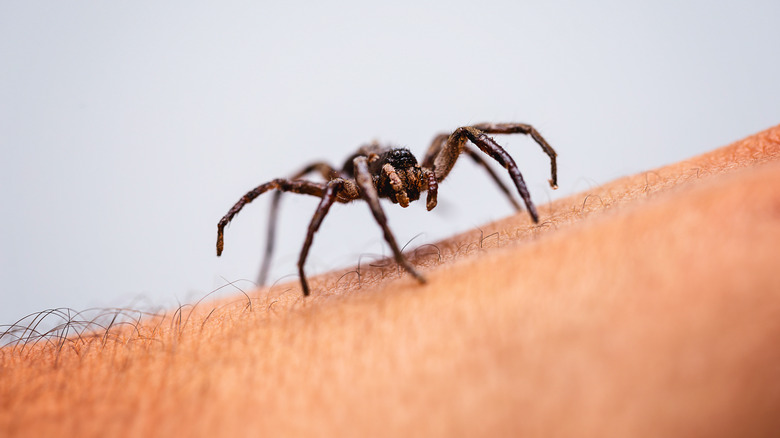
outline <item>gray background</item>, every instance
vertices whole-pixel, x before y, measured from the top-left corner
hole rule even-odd
[[[194,300],[231,280],[254,279],[259,262],[269,199],[260,199],[243,211],[227,231],[225,255],[218,260],[214,249],[216,222],[245,191],[274,177],[285,175],[309,160],[324,158],[339,164],[358,145],[374,138],[403,145],[422,155],[434,133],[481,121],[521,121],[534,124],[560,153],[560,190],[553,192],[546,186],[548,162],[537,146],[522,136],[499,138],[520,164],[537,203],[707,151],[780,123],[779,2],[498,2],[394,2],[394,6],[376,6],[371,2],[187,2],[21,2],[1,1],[0,6],[0,206],[0,324],[7,324],[28,313],[59,306],[167,305]],[[480,170],[464,160],[440,189],[440,207],[428,214],[420,202],[405,210],[385,204],[399,241],[419,245],[509,214],[513,211]],[[355,263],[359,255],[388,253],[364,204],[336,205],[316,238],[308,269],[311,274]],[[285,199],[273,279],[294,274],[299,248],[317,199],[290,195]]]

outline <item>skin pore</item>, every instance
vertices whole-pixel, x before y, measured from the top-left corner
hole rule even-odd
[[[524,212],[406,254],[428,281],[422,286],[391,261],[311,277],[312,295],[304,300],[296,280],[215,303],[204,303],[64,338],[7,346],[0,350],[0,436],[380,436],[768,436],[780,434],[780,274],[780,129],[780,125],[734,144],[691,159],[616,181],[539,207],[540,223],[535,227]]]

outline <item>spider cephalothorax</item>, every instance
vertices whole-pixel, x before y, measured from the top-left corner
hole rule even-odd
[[[420,282],[426,281],[404,256],[387,224],[379,199],[385,198],[404,207],[419,199],[422,192],[427,192],[426,206],[429,211],[437,205],[438,185],[449,174],[460,154],[465,153],[484,168],[516,208],[521,209],[508,189],[482,158],[467,142],[473,143],[480,150],[494,159],[508,171],[534,222],[538,222],[538,214],[517,165],[508,153],[487,134],[509,134],[518,133],[530,135],[551,159],[551,187],[557,188],[556,152],[531,125],[515,123],[494,124],[485,123],[457,128],[453,133],[436,135],[421,164],[407,148],[384,147],[376,143],[363,146],[338,170],[323,162],[312,163],[289,178],[276,179],[261,185],[245,194],[218,223],[217,256],[222,255],[224,228],[244,206],[266,191],[275,190],[270,216],[265,255],[258,280],[263,285],[268,271],[273,245],[278,207],[281,193],[286,191],[311,195],[322,198],[310,223],[298,263],[299,274],[304,295],[309,295],[310,290],[304,271],[304,265],[315,233],[334,202],[344,203],[359,199],[367,202],[375,219],[381,228],[397,262]],[[314,182],[301,178],[312,172],[319,172],[326,182]]]
[[[428,182],[425,178],[426,174],[420,166],[412,153],[407,148],[382,148],[375,145],[370,146],[377,149],[361,148],[368,158],[368,168],[379,197],[388,199],[404,207],[408,207],[409,202],[418,200],[421,192],[427,190]]]

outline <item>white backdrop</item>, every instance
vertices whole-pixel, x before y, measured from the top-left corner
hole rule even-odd
[[[546,185],[549,168],[546,156],[526,137],[499,137],[519,163],[537,204],[629,174],[692,156],[780,123],[779,2],[711,2],[502,2],[416,1],[378,7],[371,2],[252,2],[248,1],[0,2],[0,206],[0,325],[45,308],[125,305],[138,297],[151,306],[194,300],[228,281],[257,276],[269,199],[259,199],[242,212],[227,231],[225,255],[217,259],[214,247],[217,221],[245,191],[271,178],[286,175],[308,161],[323,158],[339,164],[359,144],[377,138],[423,153],[434,134],[466,124],[485,121],[520,121],[534,124],[560,153],[560,191],[552,192]],[[404,210],[386,203],[392,229],[402,243],[421,233],[414,246],[511,214],[511,208],[482,172],[464,159],[440,189],[440,207],[428,214],[422,202]],[[315,240],[307,271],[312,274],[356,262],[358,255],[385,252],[380,233],[363,204],[336,205]],[[290,194],[284,201],[273,280],[296,272],[295,263],[316,200]]]

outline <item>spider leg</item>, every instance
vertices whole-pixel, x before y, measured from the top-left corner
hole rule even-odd
[[[533,138],[536,143],[540,145],[543,150],[549,157],[551,161],[551,178],[549,181],[550,185],[553,189],[557,189],[557,167],[556,158],[557,154],[554,150],[534,127],[528,124],[516,123],[481,123],[472,126],[475,128],[486,133],[493,134],[513,134],[517,133],[529,135]]]
[[[482,151],[490,156],[508,171],[534,222],[538,222],[538,214],[529,193],[518,167],[510,155],[490,137],[479,129],[470,126],[456,129],[451,135],[434,160],[434,169],[440,182],[448,174],[460,154],[465,148],[465,144],[468,139]]]
[[[265,250],[258,276],[258,285],[264,285],[269,271],[275,244],[275,233],[282,191],[275,191],[272,200],[269,216]],[[334,168],[327,163],[323,162],[315,162],[306,166],[302,169],[291,176],[290,180],[296,180],[301,178],[312,172],[319,172],[325,180],[332,180],[338,173]]]
[[[431,143],[421,164],[422,167],[427,168],[433,168],[435,158],[438,156],[441,149],[443,147],[450,135],[449,133],[442,133],[433,138]]]
[[[388,225],[386,217],[381,207],[376,189],[373,184],[372,177],[369,171],[367,160],[365,156],[358,156],[353,160],[356,180],[363,199],[368,203],[374,217],[377,222],[383,230],[384,237],[393,252],[396,262],[417,279],[420,283],[424,283],[425,279],[411,264],[402,253]]]
[[[465,151],[478,165],[482,166],[499,188],[507,197],[516,210],[521,210],[521,207],[512,195],[508,188],[500,179],[494,171],[482,158],[476,151],[469,147],[465,147]]]
[[[431,143],[421,163],[421,166],[425,172],[424,176],[427,180],[428,184],[428,191],[426,205],[427,210],[430,211],[437,206],[438,182],[444,179],[439,177],[434,169],[434,161],[449,137],[449,133],[443,133],[436,136]]]
[[[259,186],[246,193],[228,212],[218,223],[218,234],[216,247],[218,256],[222,254],[224,243],[224,229],[230,222],[241,210],[246,205],[262,194],[270,190],[275,190],[292,192],[302,194],[306,194],[322,198],[326,191],[327,185],[324,183],[318,183],[302,180],[276,179]]]
[[[328,212],[333,203],[337,200],[337,196],[338,190],[342,188],[344,183],[342,179],[335,179],[328,182],[325,191],[319,204],[313,216],[309,225],[307,235],[299,258],[298,265],[299,275],[304,296],[308,296],[310,291],[304,270],[304,266],[314,235],[319,228],[323,219]]]
[[[488,173],[491,178],[499,187],[499,188],[507,197],[516,210],[521,210],[521,206],[517,202],[512,196],[510,191],[506,186],[499,178],[493,170],[481,157],[476,151],[464,145],[463,150],[479,165]],[[438,155],[451,134],[444,133],[436,136],[432,142],[421,165],[425,168],[431,168],[437,155]],[[436,194],[429,192],[429,200],[433,194],[435,207]],[[444,179],[439,177],[439,180]],[[428,208],[429,212],[432,209]]]

